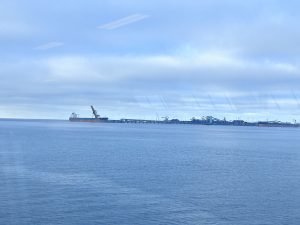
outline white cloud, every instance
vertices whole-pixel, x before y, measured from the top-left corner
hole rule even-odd
[[[270,63],[270,66],[275,70],[282,71],[282,72],[298,74],[300,73],[299,67],[296,65],[294,65],[290,63],[279,63],[281,62],[277,63],[276,62],[274,63]]]
[[[94,62],[94,59],[84,58],[86,57],[72,56],[68,56],[66,57],[58,57],[47,59],[46,60],[41,62],[45,67],[47,71],[48,71],[52,78],[57,78],[61,80],[75,80],[73,81],[79,80],[77,81],[83,80],[87,78],[100,78],[100,72],[98,68],[97,70],[97,63]]]
[[[148,15],[140,14],[134,14],[129,16],[128,16],[118,20],[105,24],[98,26],[99,29],[102,29],[111,30],[131,24],[145,19],[149,17]]]
[[[279,62],[259,60],[254,61],[241,58],[231,53],[227,53],[224,51],[208,51],[189,54],[160,55],[144,56],[112,56],[108,57],[104,56],[65,56],[46,59],[42,64],[46,65],[50,75],[59,80],[79,81],[84,80],[97,81],[119,81],[121,80],[128,81],[132,79],[147,80],[151,81],[156,79],[160,80],[183,81],[191,81],[195,84],[202,82],[202,87],[209,85],[224,87],[229,84],[233,87],[239,83],[246,83],[247,81],[256,82],[259,87],[260,81],[273,83],[277,80],[282,82],[282,78],[285,77],[286,81],[290,78],[298,79],[300,73],[299,66],[295,64]]]
[[[61,42],[50,42],[36,47],[34,48],[37,50],[46,50],[62,46],[65,44]]]

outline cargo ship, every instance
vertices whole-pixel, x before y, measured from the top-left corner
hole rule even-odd
[[[100,114],[99,116],[96,110],[95,110],[93,106],[91,106],[91,107],[93,114],[94,117],[92,118],[80,118],[74,111],[69,118],[69,121],[74,122],[108,122],[108,117],[100,117]]]

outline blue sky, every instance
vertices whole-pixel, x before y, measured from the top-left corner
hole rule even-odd
[[[300,2],[296,1],[256,0],[247,1],[231,0],[138,1],[128,0],[117,1],[111,0],[70,1],[38,0],[1,0],[0,19],[0,117],[45,118],[65,119],[74,111],[83,116],[91,116],[89,105],[93,104],[101,115],[113,118],[148,118],[153,119],[167,115],[171,118],[187,119],[209,115],[221,118],[255,120],[300,120],[300,31],[298,27]]]

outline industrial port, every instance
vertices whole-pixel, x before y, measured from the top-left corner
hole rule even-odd
[[[101,117],[97,112],[93,106],[91,106],[92,114],[93,112],[93,117],[89,118],[81,118],[77,114],[73,112],[70,117],[68,121],[75,122],[85,122],[108,123],[132,123],[155,124],[181,124],[204,125],[212,125],[235,126],[246,126],[269,127],[300,127],[300,124],[295,121],[293,122],[295,123],[276,121],[265,121],[249,122],[242,120],[233,120],[219,119],[212,116],[207,116],[200,119],[194,117],[190,119],[192,120],[185,121],[177,119],[169,119],[169,117],[163,117],[163,120],[154,120],[132,119],[127,119],[111,120],[107,117]]]

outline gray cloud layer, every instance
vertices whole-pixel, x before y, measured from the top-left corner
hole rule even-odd
[[[271,117],[275,110],[277,117],[293,110],[299,111],[298,93],[300,81],[298,65],[267,61],[257,62],[241,60],[227,54],[214,52],[199,54],[186,53],[174,56],[105,57],[63,56],[46,58],[42,60],[22,62],[2,65],[2,69],[7,67],[5,81],[12,84],[14,79],[19,81],[8,88],[4,82],[1,86],[2,95],[7,97],[2,102],[6,99],[6,104],[13,102],[21,105],[24,101],[34,104],[43,103],[53,105],[57,104],[71,107],[73,105],[87,105],[91,102],[106,108],[107,113],[115,107],[134,107],[138,110],[149,110],[149,115],[153,115],[154,111],[162,113],[171,113],[172,107],[176,115],[180,115],[180,111],[191,111],[198,114],[212,112],[220,114],[253,114],[258,118],[260,113],[265,116],[266,108]],[[25,71],[17,76],[13,75],[20,70]]]
[[[286,120],[299,119],[299,90],[299,47],[300,33],[297,27],[299,2],[295,1],[286,2],[273,0],[261,1],[214,0],[210,1],[124,1],[91,2],[87,4],[82,1],[73,2],[69,1],[60,2],[60,8],[55,1],[40,2],[32,0],[25,3],[20,0],[4,1],[0,16],[0,36],[0,68],[0,117],[39,117],[65,118],[73,111],[77,111],[81,114],[89,115],[88,105],[93,104],[98,106],[100,112],[115,118],[126,117],[143,117],[152,118],[157,114],[188,119],[193,116],[212,115],[233,118],[240,117],[251,120],[268,118]],[[95,28],[101,23],[101,29]],[[143,12],[138,15],[133,12]],[[152,15],[146,21],[147,15]]]

